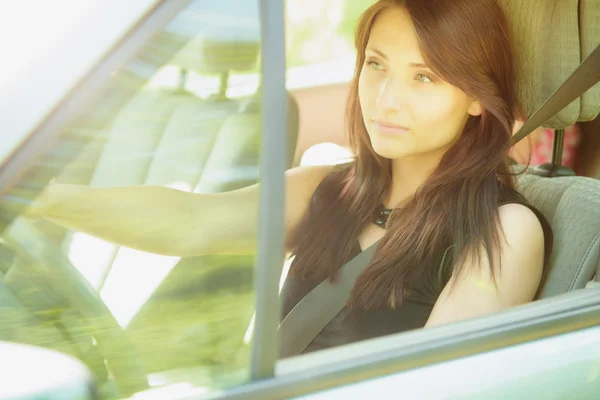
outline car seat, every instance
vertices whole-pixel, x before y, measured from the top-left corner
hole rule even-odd
[[[169,103],[159,118],[167,121],[154,125],[151,132],[143,126],[136,126],[131,142],[125,138],[131,130],[127,127],[140,118],[154,120],[163,94],[142,93],[119,115],[90,181],[91,185],[106,186],[143,184],[168,186],[200,193],[212,193],[233,190],[258,182],[262,131],[262,111],[260,86],[254,94],[235,99],[227,93],[236,89],[230,76],[233,71],[252,72],[256,70],[259,45],[258,27],[239,22],[239,17],[233,26],[224,21],[203,28],[201,33],[188,42],[169,62],[169,67],[176,66],[191,83],[174,89],[166,97]],[[224,256],[214,255],[182,258],[159,256],[113,245],[87,235],[75,233],[75,239],[69,248],[74,263],[82,268],[90,268],[91,280],[96,282],[104,301],[135,342],[149,372],[186,366],[185,361],[192,359],[197,363],[210,348],[199,344],[205,340],[214,340],[213,334],[195,335],[203,325],[201,307],[210,302],[210,295],[219,290],[240,293],[248,307],[251,303],[244,294],[252,295],[251,289],[254,255]],[[292,97],[288,95],[288,128],[287,132],[288,144],[288,168],[292,165],[298,133],[298,108]],[[192,73],[218,75],[220,83],[218,91],[200,98],[192,81]],[[193,315],[182,317],[190,305],[197,307]],[[99,250],[95,258],[82,250],[91,248]],[[204,13],[208,7],[219,6],[203,4],[199,10]],[[157,353],[165,355],[161,361],[155,363]],[[228,12],[244,12],[240,10],[225,7]],[[245,308],[241,307],[236,312],[245,313]],[[164,334],[165,326],[173,330]],[[173,362],[165,358],[168,354],[173,358]],[[245,327],[239,329],[242,336]],[[213,354],[205,356],[214,359]]]
[[[553,93],[600,42],[600,32],[597,28],[597,22],[600,18],[600,0],[534,0],[525,2],[517,0],[501,0],[511,24],[511,32],[516,44],[519,65],[518,70],[518,99],[527,118]],[[551,256],[548,275],[543,285],[540,297],[544,298],[577,289],[596,286],[588,283],[594,279],[600,280],[600,180],[582,177],[545,177],[537,175],[534,170],[530,169],[517,178],[519,189],[547,218],[554,232],[554,248]],[[594,120],[600,112],[600,84],[597,84],[545,123],[545,128],[562,129],[577,122]]]

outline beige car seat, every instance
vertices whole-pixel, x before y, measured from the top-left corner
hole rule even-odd
[[[600,18],[600,0],[533,0],[525,2],[518,0],[502,0],[511,22],[512,34],[516,41],[517,53],[519,59],[518,82],[519,99],[526,116],[530,116],[567,78],[595,47],[600,44],[600,33],[597,22]],[[581,177],[559,177],[549,178],[535,175],[532,170],[518,178],[518,184],[521,191],[546,217],[552,226],[554,234],[554,249],[550,261],[550,270],[540,297],[548,297],[572,290],[583,288],[595,277],[600,281],[600,180]],[[550,128],[561,129],[578,122],[594,120],[600,112],[600,84],[597,84],[543,125]]]
[[[89,146],[74,164],[86,167],[71,169],[64,181],[100,186],[159,185],[199,192],[215,192],[231,190],[255,183],[259,180],[259,173],[262,117],[259,93],[240,98],[227,97],[229,75],[233,72],[256,72],[260,44],[258,26],[243,24],[232,26],[225,21],[215,21],[213,25],[203,28],[169,61],[168,66],[179,68],[183,78],[194,72],[204,75],[217,75],[221,82],[219,90],[205,98],[201,98],[191,91],[186,90],[186,85],[170,88],[145,88],[133,97],[117,116],[104,143]],[[101,289],[112,267],[120,256],[121,248],[85,235],[69,233],[63,244],[65,251],[96,288]],[[290,121],[288,133],[289,152],[294,153],[297,137],[297,108],[290,95],[289,105]],[[199,17],[206,19],[204,5],[198,11]],[[99,251],[92,258],[86,248]]]

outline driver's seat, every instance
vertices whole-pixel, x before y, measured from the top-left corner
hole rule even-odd
[[[597,22],[600,18],[600,0],[529,0],[525,2],[518,0],[502,0],[511,24],[512,35],[516,42],[520,65],[518,71],[518,86],[520,103],[526,115],[530,116],[567,78],[600,42],[600,32],[597,28]],[[541,297],[549,297],[573,290],[596,286],[588,283],[594,279],[600,282],[600,181],[591,178],[573,177],[550,178],[536,175],[532,169],[518,178],[518,187],[529,201],[543,213],[551,225],[554,233],[554,249],[550,260],[549,273],[543,285]],[[598,84],[545,123],[545,127],[562,129],[575,123],[596,119],[600,111],[600,84]]]

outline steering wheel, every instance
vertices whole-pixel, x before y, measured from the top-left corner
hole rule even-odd
[[[17,217],[6,229],[2,236],[5,243],[15,254],[19,263],[19,268],[23,268],[28,276],[41,276],[49,280],[48,286],[56,289],[80,315],[90,329],[90,334],[95,338],[97,346],[109,367],[115,382],[122,395],[128,396],[148,388],[148,382],[135,347],[98,294],[58,248],[48,240],[42,232],[29,221],[22,217]]]

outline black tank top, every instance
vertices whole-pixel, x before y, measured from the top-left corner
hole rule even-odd
[[[395,309],[383,308],[372,310],[364,310],[357,308],[344,308],[316,337],[305,349],[305,353],[376,337],[423,327],[428,319],[435,303],[451,276],[453,261],[448,248],[433,257],[437,261],[429,265],[425,265],[418,269],[411,280],[411,293],[405,297],[401,306]],[[304,280],[300,281],[288,275],[285,281],[281,292],[282,310],[281,320],[315,287],[322,281]],[[553,237],[551,228],[545,217],[520,194],[511,190],[507,190],[499,204],[517,203],[525,205],[533,211],[540,221],[544,231],[545,246],[544,271],[545,276],[546,267],[552,248]],[[362,251],[357,240],[350,259]]]

